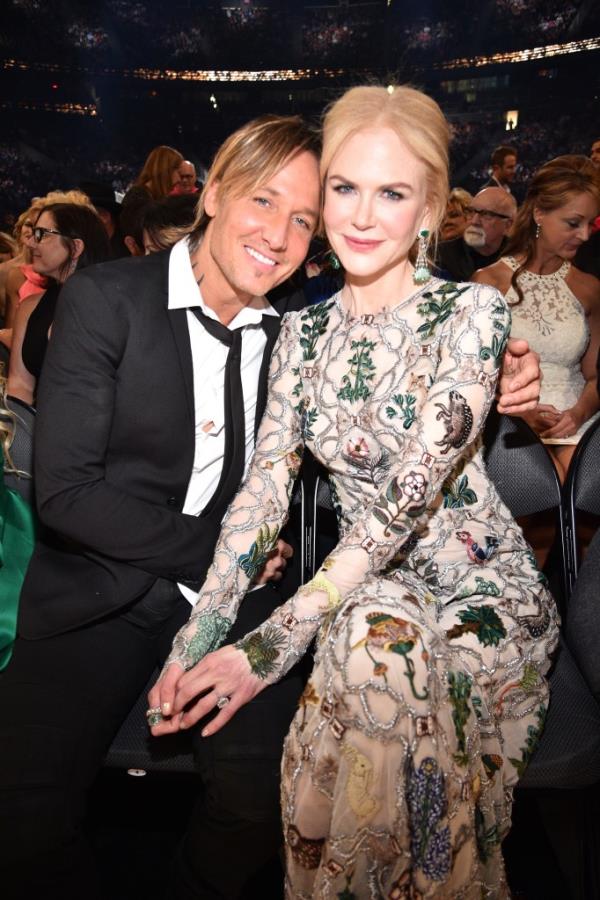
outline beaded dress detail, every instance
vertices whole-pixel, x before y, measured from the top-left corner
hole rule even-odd
[[[512,321],[511,336],[527,340],[531,348],[539,354],[541,371],[543,375],[539,403],[553,405],[561,411],[572,407],[578,400],[585,385],[580,363],[589,343],[590,335],[584,310],[565,280],[571,266],[566,260],[556,272],[549,275],[541,275],[524,270],[519,276],[519,283],[525,299],[519,303],[517,294],[512,285],[505,296],[511,308]],[[576,444],[600,413],[596,413],[582,425],[576,433],[568,438],[555,438],[544,440],[546,444],[561,445]],[[500,260],[514,272],[520,264],[512,257],[504,257]]]
[[[255,674],[269,683],[278,680],[318,637],[314,667],[285,744],[282,766],[282,807],[287,859],[287,898],[450,898],[462,900],[509,897],[499,845],[509,829],[512,789],[525,768],[541,732],[547,704],[549,655],[557,640],[556,608],[521,532],[487,476],[478,437],[494,396],[499,363],[510,328],[510,314],[502,295],[488,286],[433,281],[393,308],[356,318],[346,313],[340,296],[285,317],[271,363],[269,398],[250,469],[225,518],[215,557],[189,623],[178,633],[170,659],[188,667],[223,641],[250,581],[263,562],[284,522],[304,446],[328,469],[341,538],[313,580],[273,613],[269,620],[239,642]]]

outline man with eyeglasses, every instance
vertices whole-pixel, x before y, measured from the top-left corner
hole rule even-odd
[[[497,187],[487,187],[476,194],[471,205],[467,208],[468,224],[462,237],[443,242],[439,245],[436,263],[441,276],[457,281],[469,281],[475,271],[492,264],[502,255],[516,212],[516,201],[512,195]]]

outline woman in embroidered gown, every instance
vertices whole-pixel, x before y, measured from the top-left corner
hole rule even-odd
[[[221,711],[202,733],[213,734],[246,702],[282,676],[317,638],[314,668],[287,738],[282,765],[282,801],[287,863],[288,898],[508,897],[500,848],[510,824],[511,791],[526,766],[542,727],[548,695],[545,676],[557,633],[555,609],[522,536],[485,473],[478,437],[493,396],[510,317],[501,295],[489,286],[443,283],[411,265],[409,254],[419,233],[421,249],[446,212],[448,127],[436,103],[413,89],[364,87],[351,89],[330,110],[324,122],[324,219],[329,239],[346,272],[346,284],[334,298],[285,318],[272,361],[269,398],[251,468],[226,517],[211,568],[189,623],[179,632],[162,678],[149,696],[169,719],[150,718],[156,735],[187,726],[218,706]],[[224,639],[253,575],[259,570],[283,525],[304,445],[329,469],[341,539],[314,578],[259,628],[234,645],[212,652]],[[202,695],[182,716],[183,704]]]
[[[580,437],[596,417],[600,402],[596,387],[596,363],[600,346],[600,299],[597,279],[572,267],[571,262],[579,247],[590,235],[593,222],[600,209],[600,174],[587,157],[570,155],[556,158],[540,168],[533,178],[524,203],[518,211],[513,232],[503,258],[493,265],[478,271],[473,280],[499,288],[511,306],[513,336],[526,339],[539,354],[543,378],[539,406],[523,416],[548,446],[563,480]]]

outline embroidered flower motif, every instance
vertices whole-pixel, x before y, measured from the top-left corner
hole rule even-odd
[[[345,452],[347,456],[354,460],[361,460],[366,458],[371,454],[367,443],[364,437],[360,437],[357,441],[348,441],[346,447]]]
[[[411,499],[413,503],[420,505],[424,502],[425,497],[426,483],[424,476],[420,473],[414,472],[410,472],[405,478],[402,487],[406,495]]]
[[[424,875],[434,881],[443,881],[450,871],[451,857],[450,826],[441,824],[447,810],[447,802],[445,792],[444,775],[435,759],[428,757],[423,759],[418,769],[414,769],[414,763],[410,761],[408,773],[407,799],[411,825],[411,850],[413,866],[422,870]]]

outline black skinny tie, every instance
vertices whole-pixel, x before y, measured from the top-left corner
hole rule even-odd
[[[224,415],[225,437],[224,455],[221,476],[215,492],[203,511],[203,515],[215,512],[224,513],[234,493],[241,481],[245,465],[245,441],[246,433],[243,391],[240,368],[242,344],[242,328],[231,330],[219,322],[205,315],[200,308],[195,307],[192,311],[209,334],[227,346],[229,349],[226,361],[224,381]]]

